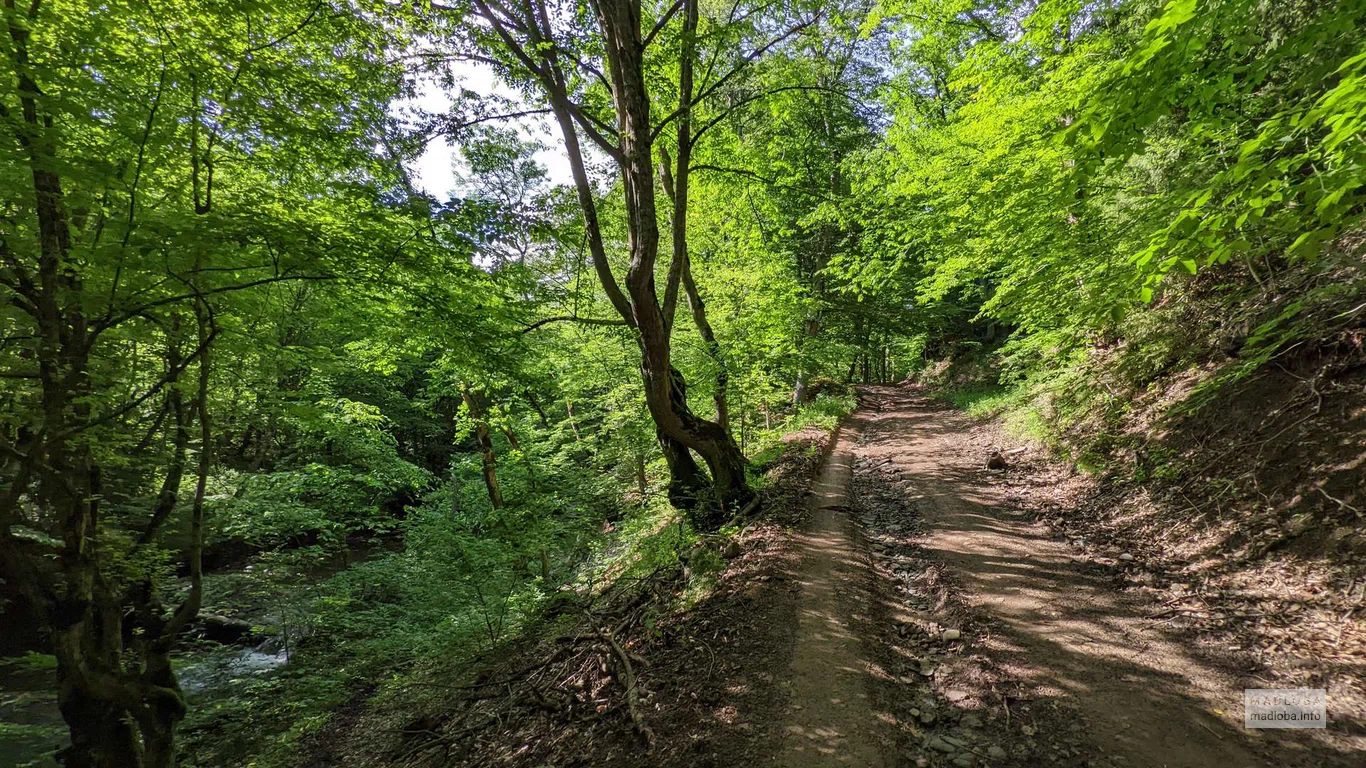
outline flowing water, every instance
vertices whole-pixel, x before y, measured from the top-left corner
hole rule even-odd
[[[57,679],[52,657],[31,653],[26,656],[0,658],[0,768],[56,768],[53,754],[67,744],[67,728],[57,707]],[[192,708],[231,696],[243,677],[263,677],[283,667],[290,661],[290,649],[299,638],[298,625],[281,627],[279,618],[264,605],[256,612],[233,616],[260,626],[275,627],[276,633],[253,647],[226,646],[200,642],[173,660],[181,687]],[[400,543],[392,540],[377,546],[355,548],[299,575],[293,587],[297,597],[358,562],[395,551]],[[216,576],[208,575],[206,584]],[[0,626],[6,617],[0,614]]]

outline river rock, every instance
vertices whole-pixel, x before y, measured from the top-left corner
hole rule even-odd
[[[948,629],[943,632],[942,639],[946,642],[960,639],[961,635],[960,630],[954,629]]]
[[[200,633],[205,639],[222,644],[237,645],[246,645],[253,644],[256,639],[253,625],[249,622],[212,613],[199,615]]]

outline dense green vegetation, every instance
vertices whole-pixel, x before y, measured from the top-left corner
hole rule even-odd
[[[1018,408],[1021,426],[1054,441],[1081,420],[1114,419],[1161,373],[1205,370],[1190,410],[1292,346],[1360,323],[1366,62],[1360,1],[1248,0],[912,0],[763,3],[489,0],[402,4],[349,0],[6,3],[0,102],[0,561],[5,605],[33,627],[25,649],[55,660],[69,766],[288,764],[297,740],[379,680],[434,663],[457,668],[553,614],[557,594],[675,557],[692,539],[758,513],[756,463],[784,432],[849,410],[848,382],[924,380],[994,385],[992,406]],[[251,677],[231,695],[189,690],[178,676],[220,656],[189,640],[204,614],[242,616],[290,659],[282,674]],[[459,189],[422,190],[413,176],[429,143],[449,138],[459,148]],[[556,185],[538,159],[563,161],[570,180]],[[417,108],[431,88],[443,93],[443,109]],[[500,86],[476,91],[477,71]]]

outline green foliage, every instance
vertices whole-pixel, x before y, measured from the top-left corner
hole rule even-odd
[[[1355,196],[1363,178],[1359,142],[1344,141],[1362,112],[1356,88],[1362,65],[1356,3],[1266,3],[1232,0],[1197,4],[1192,0],[1155,8],[1143,2],[1086,10],[1067,2],[1047,2],[1023,13],[1012,5],[976,11],[980,29],[960,29],[949,48],[936,21],[966,10],[933,3],[892,4],[883,9],[890,18],[902,12],[912,43],[899,49],[908,95],[893,101],[899,118],[888,134],[888,147],[861,160],[866,192],[886,213],[867,223],[891,249],[840,265],[862,291],[889,282],[915,281],[922,303],[979,302],[978,317],[1002,320],[1028,334],[1064,332],[1075,345],[1091,332],[1112,333],[1115,321],[1165,285],[1178,285],[1173,267],[1186,274],[1236,258],[1256,273],[1266,258],[1286,263],[1313,256],[1361,215]]]
[[[1332,321],[1329,307],[1350,308],[1359,288],[1327,276],[1352,259],[1364,207],[1359,196],[1366,173],[1359,132],[1366,106],[1360,99],[1364,43],[1361,4],[1224,0],[1088,4],[1062,2],[988,4],[955,0],[884,1],[864,29],[894,28],[895,77],[884,98],[895,116],[883,142],[848,160],[855,182],[853,219],[877,248],[851,250],[829,266],[857,295],[899,293],[915,306],[919,325],[902,329],[921,378],[947,387],[956,401],[978,414],[1009,412],[1018,431],[1053,440],[1086,422],[1117,423],[1127,409],[1125,392],[1140,391],[1161,375],[1226,362],[1227,349],[1240,347],[1237,360],[1203,382],[1183,406],[1191,410],[1299,343],[1351,322],[1350,314]],[[1078,449],[1096,463],[1117,447],[1101,442]],[[990,393],[969,388],[998,378],[1004,388]]]
[[[468,666],[610,584],[686,563],[694,577],[687,600],[703,598],[721,564],[713,546],[666,505],[667,470],[641,378],[642,340],[616,311],[598,270],[664,289],[677,273],[662,255],[652,275],[628,260],[641,224],[622,180],[589,161],[583,187],[556,185],[540,158],[560,147],[526,119],[544,112],[543,88],[473,4],[173,2],[90,8],[67,0],[7,8],[0,82],[0,460],[0,578],[55,574],[46,587],[100,583],[83,624],[112,639],[152,631],[195,590],[184,574],[204,544],[204,608],[247,620],[290,654],[282,669],[244,671],[234,650],[189,649],[179,667],[235,682],[193,692],[186,764],[290,764],[301,739],[365,687],[401,702],[405,683]],[[1305,341],[1355,327],[1361,307],[1359,232],[1366,207],[1366,41],[1357,0],[1115,0],[887,0],[877,3],[700,6],[695,35],[665,3],[640,6],[644,24],[663,23],[640,63],[652,102],[654,155],[680,157],[681,60],[696,65],[686,226],[658,207],[661,255],[684,233],[694,290],[681,289],[664,355],[686,384],[690,411],[720,421],[759,470],[791,431],[831,428],[857,405],[849,384],[920,377],[974,416],[1005,415],[1012,431],[1061,446],[1098,471],[1132,451],[1140,478],[1172,478],[1182,468],[1120,433],[1119,426],[1162,377],[1199,372],[1187,409],[1196,409]],[[593,68],[605,46],[592,14],[577,5],[554,19],[559,38],[534,50],[567,66],[562,83],[588,141],[618,125],[610,85]],[[450,139],[458,152],[457,190],[415,190],[412,171],[427,146]],[[146,661],[131,645],[109,654],[111,674],[136,685]],[[490,62],[497,93],[470,91],[469,62]],[[604,239],[600,262],[590,257],[588,211]],[[428,90],[445,90],[450,104],[431,108]]]
[[[27,670],[55,670],[57,665],[56,658],[49,654],[42,654],[32,651],[28,651],[22,656],[4,660],[0,663],[11,665]]]

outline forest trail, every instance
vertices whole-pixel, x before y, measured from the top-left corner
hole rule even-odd
[[[801,607],[789,681],[792,705],[782,726],[782,747],[777,761],[788,768],[806,768],[829,765],[881,766],[894,764],[883,759],[891,739],[878,737],[879,722],[875,717],[866,683],[869,667],[864,646],[853,627],[850,609],[867,577],[867,564],[856,547],[847,511],[857,426],[849,423],[836,434],[831,451],[814,482],[809,501],[810,523],[797,540],[803,555],[799,581],[801,585]]]
[[[1046,764],[1178,768],[1251,768],[1267,764],[1241,722],[1243,687],[1200,662],[1188,647],[1148,618],[1149,611],[1107,583],[1105,574],[1078,560],[1065,542],[1052,540],[1044,528],[1008,506],[1003,490],[983,465],[991,436],[960,412],[906,388],[864,388],[858,413],[848,419],[812,493],[812,520],[802,539],[802,610],[791,674],[792,707],[786,719],[780,764],[797,768],[826,765],[1033,765],[1036,758],[1018,748],[1040,729],[1069,734],[1060,751],[1043,760]],[[884,544],[873,543],[871,559],[859,540],[880,538],[866,511],[859,526],[850,513],[865,512],[867,499],[851,498],[851,476],[875,466],[897,478],[897,492],[909,500],[899,515],[909,518],[887,526],[892,535],[925,556],[949,592],[937,605],[915,605],[868,584],[887,577],[870,578],[870,567],[889,556]],[[883,674],[889,646],[896,664],[934,657],[942,669],[931,682]],[[904,714],[905,707],[944,694],[951,703],[932,730]],[[901,640],[881,636],[895,620],[931,627],[918,652],[908,652]],[[867,621],[869,595],[881,591],[886,627]],[[966,669],[984,654],[997,676],[989,686]],[[965,625],[963,642],[942,643],[932,630]],[[996,690],[1028,691],[1012,698],[1013,725]]]

